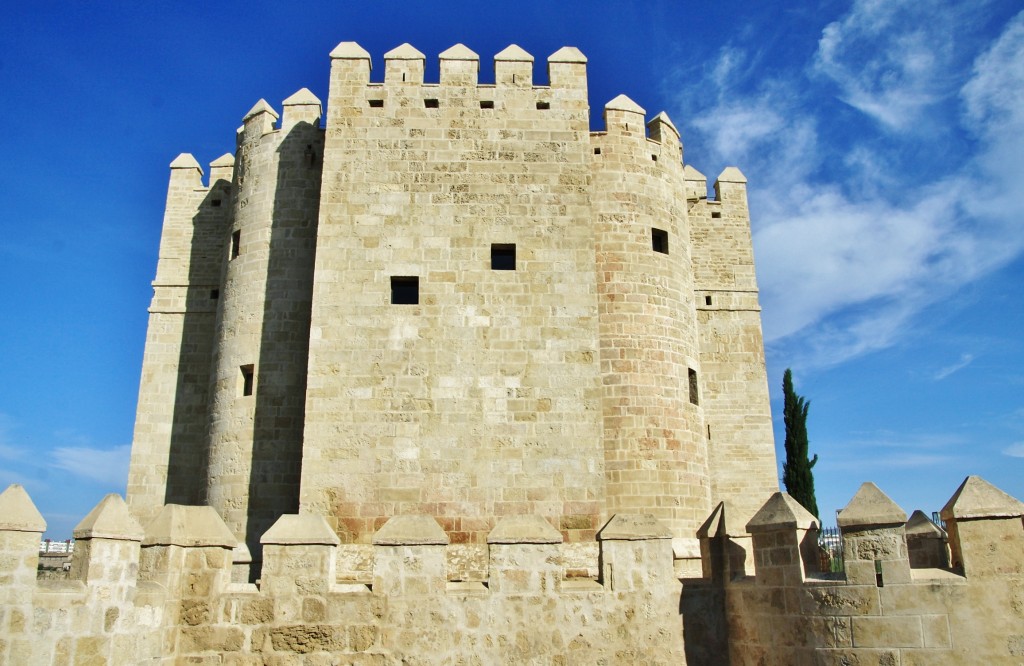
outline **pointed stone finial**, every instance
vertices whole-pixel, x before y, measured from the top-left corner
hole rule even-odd
[[[706,176],[691,165],[688,164],[684,166],[684,178],[688,181],[698,181],[706,183]]]
[[[210,163],[210,168],[230,168],[234,166],[235,162],[235,156],[231,153],[226,153]]]
[[[577,47],[565,46],[549,56],[548,63],[578,63],[583,64],[587,63],[587,58]]]
[[[907,513],[873,483],[865,482],[860,487],[857,492],[844,509],[840,510],[837,517],[837,523],[840,528],[867,526],[901,525],[906,523]]]
[[[336,46],[329,54],[331,59],[348,59],[371,60],[370,54],[357,43],[353,41],[343,41]]]
[[[46,529],[46,523],[42,516],[21,484],[11,484],[0,496],[0,531],[19,532],[30,532],[43,533]]]
[[[283,101],[283,106],[296,105],[310,105],[321,106],[321,100],[307,88],[303,87]]]
[[[672,539],[672,532],[652,514],[616,514],[600,531],[597,536],[600,541],[626,541],[656,539]]]
[[[978,476],[971,475],[966,478],[940,512],[942,519],[947,521],[978,518],[1013,517],[1024,515],[1024,503],[999,489]]]
[[[746,525],[747,532],[754,533],[776,531],[790,529],[816,529],[820,526],[818,520],[786,492],[775,492]]]
[[[494,56],[494,61],[534,62],[534,57],[516,44],[511,44]]]
[[[243,123],[262,114],[269,114],[276,121],[279,117],[276,111],[272,108],[266,100],[261,98],[245,115],[243,118]]]
[[[444,60],[472,60],[479,61],[479,55],[461,43],[458,43],[439,54],[439,59]]]
[[[372,539],[373,545],[391,546],[400,545],[448,545],[450,541],[448,536],[433,517],[424,515],[404,515],[390,518],[379,531],[375,533]]]
[[[623,94],[620,94],[605,105],[605,110],[612,110],[630,112],[645,115],[646,111],[627,96]]]
[[[264,545],[323,545],[336,546],[341,542],[323,516],[308,514],[288,514],[280,517],[261,537],[260,543]]]
[[[679,132],[665,111],[661,111],[646,124],[650,127],[659,124],[663,127],[671,130],[675,133],[676,139],[680,136]]]
[[[921,510],[915,510],[911,515],[905,527],[907,537],[934,537],[939,538],[945,536],[945,532],[938,526]]]
[[[743,173],[736,167],[730,166],[731,167],[726,167],[717,179],[718,182],[729,183],[747,183],[747,180]]]
[[[153,520],[146,526],[142,544],[146,546],[165,545],[172,545],[184,547],[219,546],[232,549],[237,546],[238,540],[211,506],[189,506],[169,504],[164,506]]]
[[[425,60],[425,55],[410,44],[404,43],[384,54],[384,60]]]
[[[719,502],[719,503],[698,530],[697,535],[698,538],[715,538],[727,535],[725,520],[725,502]]]
[[[500,520],[487,536],[487,544],[554,544],[563,542],[562,534],[540,515],[513,515],[506,516]]]
[[[99,538],[124,541],[142,541],[144,534],[143,529],[130,513],[127,505],[124,500],[119,494],[112,493],[105,496],[73,530],[74,539],[82,539]]]
[[[170,163],[170,169],[195,169],[201,174],[203,173],[203,169],[193,155],[189,153],[182,153]]]

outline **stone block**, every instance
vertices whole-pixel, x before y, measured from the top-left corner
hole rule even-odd
[[[852,635],[854,647],[859,648],[886,648],[923,647],[923,635],[921,618],[917,616],[903,616],[871,617],[857,616],[852,618]]]

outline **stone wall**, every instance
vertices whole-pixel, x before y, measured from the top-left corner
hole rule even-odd
[[[450,537],[432,516],[391,517],[371,538],[372,579],[362,584],[339,579],[339,538],[322,516],[285,514],[262,536],[263,562],[258,583],[239,582],[235,569],[246,562],[234,536],[212,508],[166,505],[143,531],[118,495],[107,496],[75,529],[76,545],[69,581],[36,581],[39,536],[46,526],[20,485],[0,495],[0,663],[69,664],[221,663],[238,664],[575,664],[964,664],[1019,664],[1024,657],[1024,505],[974,476],[968,478],[943,510],[956,566],[948,570],[910,567],[901,510],[873,485],[866,484],[840,515],[847,561],[845,576],[817,573],[816,520],[784,493],[774,494],[749,522],[755,575],[743,572],[744,557],[722,557],[731,547],[720,505],[703,530],[706,578],[678,580],[673,569],[671,531],[653,515],[616,515],[598,533],[597,577],[573,577],[566,566],[563,534],[548,521],[532,514],[500,518],[487,537],[484,580],[452,582],[447,572]]]
[[[845,576],[819,573],[816,546],[817,521],[786,494],[776,494],[746,526],[752,532],[756,575],[727,581],[725,611],[729,629],[729,652],[732,664],[864,664],[897,665],[1024,664],[1024,505],[976,477],[968,477],[943,510],[954,558],[954,568],[912,568],[905,533],[906,514],[873,484],[865,484],[838,517],[844,540]]]

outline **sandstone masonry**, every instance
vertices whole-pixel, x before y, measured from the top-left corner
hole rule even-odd
[[[583,559],[596,551],[595,532],[617,513],[652,514],[670,528],[680,570],[698,567],[696,529],[720,500],[742,522],[778,487],[744,177],[735,167],[722,172],[709,199],[705,177],[684,162],[679,133],[664,112],[647,121],[644,109],[623,95],[604,106],[604,131],[591,132],[585,57],[576,48],[562,48],[547,59],[547,85],[535,85],[533,56],[512,45],[494,57],[495,84],[478,84],[479,56],[460,44],[440,54],[440,83],[423,82],[425,56],[407,43],[385,54],[383,83],[371,82],[371,56],[355,43],[341,43],[332,53],[328,113],[306,88],[285,100],[281,116],[261,99],[243,119],[234,152],[213,162],[208,186],[196,161],[187,153],[173,161],[143,372],[128,488],[131,512],[145,524],[167,503],[210,505],[248,548],[259,575],[260,538],[282,514],[322,515],[345,548],[344,576],[365,581],[373,534],[394,515],[432,515],[452,542],[452,580],[481,580],[488,534],[504,516],[541,515]]]

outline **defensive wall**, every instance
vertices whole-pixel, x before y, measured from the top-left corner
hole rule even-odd
[[[488,535],[486,580],[479,582],[450,582],[445,569],[449,537],[431,516],[392,517],[373,537],[372,580],[365,584],[338,580],[338,538],[320,515],[283,515],[262,537],[264,559],[258,583],[246,583],[244,549],[212,508],[168,505],[142,530],[119,495],[108,495],[78,526],[70,581],[37,581],[38,540],[46,525],[22,487],[10,486],[0,498],[0,663],[21,664],[628,664],[1019,664],[1024,658],[1024,505],[975,476],[967,478],[943,509],[952,568],[912,568],[904,524],[907,515],[872,484],[865,484],[840,515],[846,561],[846,574],[817,573],[816,521],[784,492],[773,495],[746,526],[753,545],[754,571],[749,570],[719,506],[701,528],[704,577],[679,579],[674,575],[670,531],[654,517],[616,515],[600,530],[596,577],[573,578],[562,564],[563,535],[542,517],[528,515],[503,518]]]

